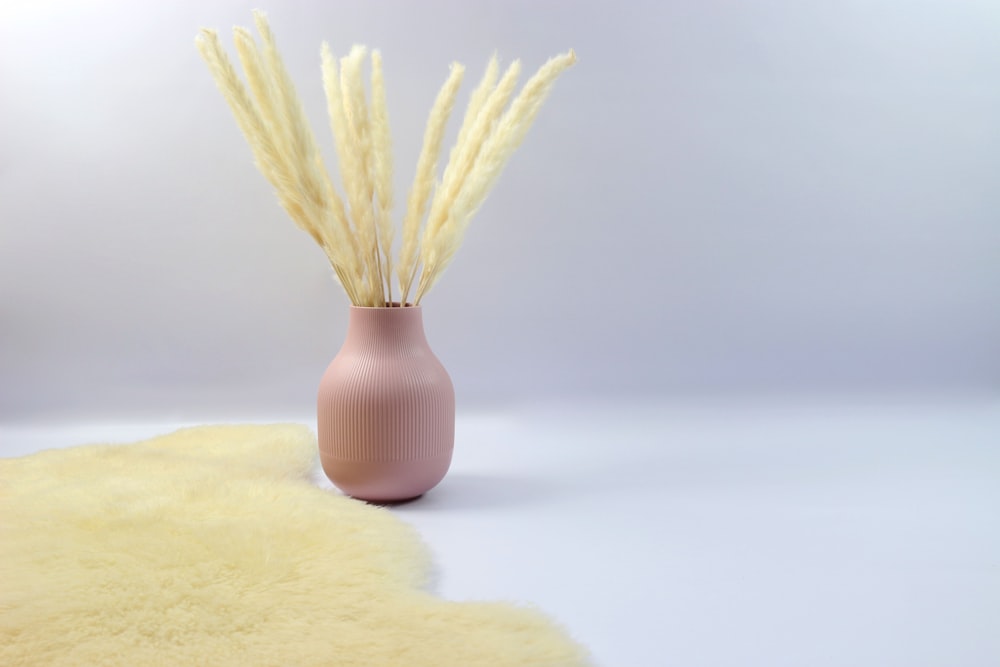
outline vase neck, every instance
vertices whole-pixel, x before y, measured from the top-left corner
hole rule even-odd
[[[418,307],[372,308],[351,306],[347,334],[344,347],[356,349],[370,349],[374,347],[387,349],[414,347],[427,347],[422,320],[422,309]]]

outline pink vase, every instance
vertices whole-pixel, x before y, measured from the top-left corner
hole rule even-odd
[[[351,307],[346,340],[321,379],[318,396],[318,435],[322,466],[327,477],[349,496],[372,502],[394,502],[418,497],[439,483],[450,466],[454,442],[455,404],[453,384],[443,366],[430,349],[424,334],[421,307]]]

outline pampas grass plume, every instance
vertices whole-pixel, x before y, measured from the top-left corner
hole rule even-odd
[[[422,297],[436,282],[460,245],[470,218],[483,202],[511,155],[523,140],[559,74],[576,62],[575,52],[571,50],[567,53],[550,59],[525,85],[521,92],[485,138],[471,168],[462,172],[465,177],[458,192],[441,205],[449,208],[445,222],[437,227],[432,234],[425,237],[423,252],[427,262],[415,300],[418,305]]]
[[[406,302],[412,282],[418,269],[417,262],[420,229],[425,210],[434,186],[437,162],[447,123],[451,113],[464,72],[464,67],[458,64],[453,64],[448,78],[436,98],[431,110],[424,136],[423,144],[418,161],[414,182],[410,192],[406,214],[403,223],[403,236],[399,262],[399,273],[401,285],[402,303]]]

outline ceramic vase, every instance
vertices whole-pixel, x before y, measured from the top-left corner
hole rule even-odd
[[[421,307],[351,307],[345,342],[323,375],[318,394],[318,439],[323,470],[332,483],[351,497],[379,503],[404,501],[422,495],[441,481],[450,466],[454,440],[455,410],[454,389],[448,373],[431,350],[424,334]]]

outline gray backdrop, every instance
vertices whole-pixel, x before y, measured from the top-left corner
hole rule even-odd
[[[272,26],[333,168],[319,68],[319,43],[326,38],[340,56],[356,41],[383,50],[400,194],[408,190],[428,109],[453,59],[468,65],[462,105],[494,48],[505,62],[519,56],[531,72],[549,56],[574,46],[580,63],[567,72],[473,225],[455,263],[423,304],[430,343],[453,375],[462,408],[571,396],[931,393],[996,390],[1000,374],[1000,4],[992,1],[722,2],[267,2]],[[251,2],[5,1],[0,11],[0,420],[310,413],[316,382],[343,339],[348,305],[321,253],[279,208],[192,44],[198,26],[228,27],[250,24]]]

